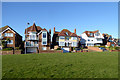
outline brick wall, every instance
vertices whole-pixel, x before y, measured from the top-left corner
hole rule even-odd
[[[13,54],[13,50],[9,50],[11,51],[2,51],[2,55],[9,55]]]
[[[42,50],[38,53],[63,53],[63,50]]]
[[[1,51],[2,53],[2,55],[8,55],[17,54],[21,54],[23,52],[20,50],[11,50],[9,51]]]
[[[104,50],[102,50],[97,47],[88,46],[88,49],[91,50],[101,52]]]

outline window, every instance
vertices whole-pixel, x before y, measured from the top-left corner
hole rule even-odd
[[[67,31],[66,34],[67,35],[68,35]]]
[[[90,36],[93,36],[93,33],[90,33]]]
[[[13,37],[13,33],[5,33],[5,37]]]
[[[114,44],[112,44],[110,45],[114,47]]]
[[[101,34],[97,33],[96,32],[95,36],[99,36]]]
[[[56,37],[56,42],[60,41],[59,40],[59,37]]]
[[[42,47],[42,50],[47,50],[47,48],[46,47]]]
[[[46,38],[46,33],[43,33],[43,38]]]
[[[46,45],[46,41],[43,41],[43,45]]]
[[[2,35],[0,32],[0,37],[1,39]]]
[[[69,40],[69,37],[66,37],[66,40]]]
[[[36,35],[30,35],[30,39],[36,39]]]
[[[65,43],[64,42],[60,42],[59,46],[65,46]]]
[[[77,46],[77,42],[73,42],[73,46]]]
[[[36,42],[35,40],[35,44],[38,44],[37,40]]]
[[[47,32],[42,32],[42,45],[47,45]]]
[[[26,46],[30,46],[30,42],[26,42]]]
[[[7,41],[7,44],[13,44],[13,40],[9,40],[11,41]]]
[[[97,39],[97,41],[102,41],[102,39]]]
[[[65,37],[60,37],[60,39],[65,39]]]
[[[77,37],[73,37],[73,40],[77,40]]]

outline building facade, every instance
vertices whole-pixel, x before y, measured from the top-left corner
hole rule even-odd
[[[87,31],[83,32],[80,36],[81,40],[80,43],[81,41],[81,45],[90,46],[98,45],[98,46],[102,44],[103,43],[102,39],[104,39],[103,35],[101,34],[99,30],[95,30],[97,31]]]
[[[25,30],[25,53],[40,53],[41,50],[50,50],[51,40],[51,30],[50,28],[49,32],[44,28],[43,30],[40,26],[36,26],[35,22],[34,24],[26,29]]]
[[[57,49],[59,47],[65,51],[69,52],[74,50],[72,49],[75,48],[79,46],[79,38],[76,33],[76,28],[74,31],[74,33],[73,33],[66,29],[64,29],[61,31],[60,32],[56,31],[55,32],[55,28],[54,26],[54,31],[52,40],[52,44],[54,47],[54,49]]]
[[[3,40],[7,42],[5,47],[8,47],[6,48],[10,47],[14,48],[15,50],[15,48],[20,46],[22,42],[22,36],[19,34],[17,32],[7,25],[7,26],[0,28],[0,41],[1,45],[0,43],[0,49],[2,49],[3,48],[2,43]]]

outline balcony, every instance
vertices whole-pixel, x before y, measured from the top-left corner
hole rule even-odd
[[[95,38],[103,38],[103,36],[95,36]]]
[[[39,38],[38,37],[32,38],[28,37],[27,40],[39,40]]]
[[[26,44],[26,47],[38,47],[38,44]]]

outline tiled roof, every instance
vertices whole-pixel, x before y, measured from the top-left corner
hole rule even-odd
[[[0,27],[0,32],[1,32],[8,28],[10,26],[7,25],[5,26],[1,28]]]
[[[95,30],[97,31],[86,31],[82,33],[84,33],[89,37],[94,37],[94,35],[90,36],[90,33],[95,33],[99,31],[100,30]]]
[[[27,33],[30,32],[37,32],[37,33],[41,31],[42,30],[43,30],[40,26],[36,26],[34,22],[34,24],[26,29],[25,30],[25,35],[27,31]]]
[[[44,31],[47,31],[45,28],[40,30]]]
[[[7,25],[5,26],[1,28],[0,27],[0,32],[2,32],[8,28],[9,28],[15,32],[16,34],[21,35],[15,31],[15,30],[10,27],[10,26]]]
[[[64,29],[60,32],[58,32],[58,36],[70,36],[77,37],[77,34],[75,33],[73,33],[66,29]]]

